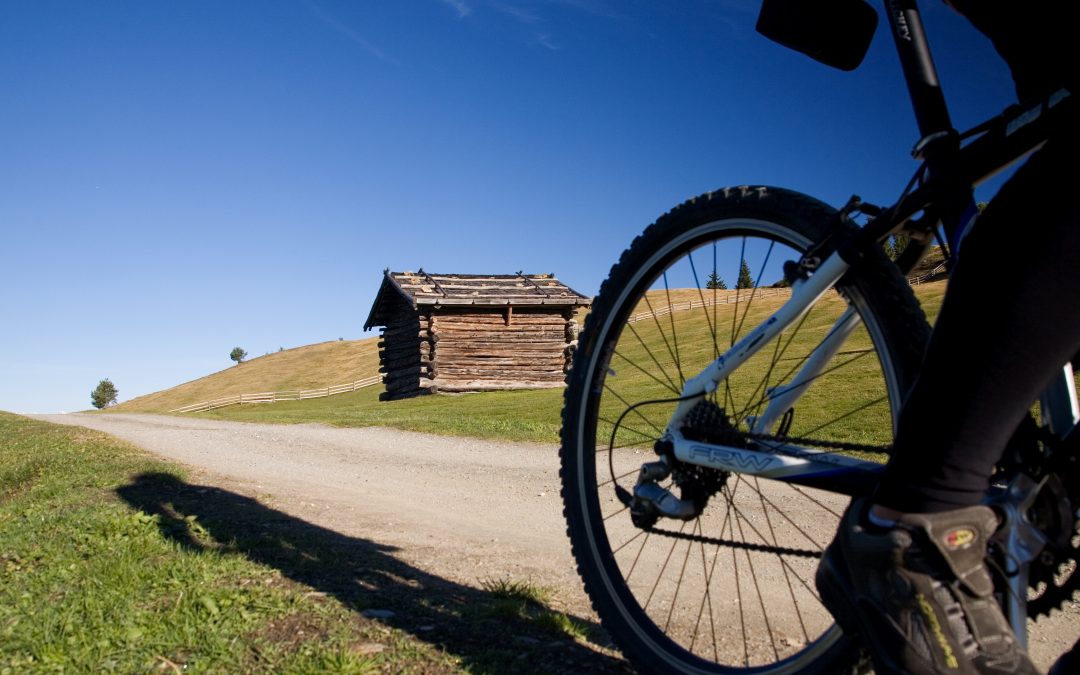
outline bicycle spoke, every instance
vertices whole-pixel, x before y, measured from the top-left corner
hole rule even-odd
[[[681,390],[677,389],[669,379],[668,383],[663,382],[651,372],[637,363],[637,362],[625,356],[617,350],[612,354],[622,359],[639,371],[663,387],[668,389],[677,395],[681,393]]]
[[[742,422],[751,410],[757,410],[769,400],[769,394],[768,381],[777,364],[792,344],[813,311],[813,309],[802,316],[799,322],[790,332],[790,336],[784,346],[780,348],[782,335],[776,338],[776,349],[773,358],[770,362],[765,375],[749,395],[747,404],[735,414],[728,414],[736,425]],[[760,400],[756,398],[759,392],[764,392],[764,396]],[[802,357],[803,362],[810,357]],[[781,383],[787,376],[780,378]]]
[[[652,351],[638,333],[632,324],[627,323],[627,326],[631,331],[640,344],[645,350],[647,354],[656,366],[658,370],[666,376],[666,371],[656,358]],[[671,391],[677,395],[681,391],[669,377],[667,386]]]
[[[650,427],[659,435],[661,432],[661,428],[650,420],[646,418],[639,408],[635,408],[631,411],[643,421],[646,425]],[[611,388],[605,385],[605,389],[628,408],[633,407],[626,400]]]
[[[612,549],[612,554],[618,554],[625,548],[640,538],[648,539],[649,533],[644,530],[635,530],[635,535],[617,547]],[[635,561],[639,557],[641,549],[639,549],[639,554],[635,557]],[[642,549],[645,543],[643,540],[642,545],[643,543]],[[627,577],[629,577],[629,573],[627,573]],[[632,572],[633,567],[632,565],[631,570]]]
[[[601,488],[606,487],[613,484],[617,484],[621,481],[629,478],[638,474],[638,470],[631,470],[619,476],[615,476],[608,480],[598,483],[596,487]]]
[[[714,348],[714,354],[716,354],[716,336],[715,323],[710,318],[708,311],[709,306],[705,299],[694,262],[692,252],[687,257],[690,265],[695,287],[702,304],[702,308],[708,327],[709,332]],[[715,288],[712,306],[715,312],[716,303],[715,298]],[[714,256],[715,254],[715,245],[714,247]]]
[[[746,618],[745,613],[745,604],[742,597],[742,586],[741,577],[739,569],[737,550],[731,547],[732,567],[734,574],[734,586],[736,594],[736,600],[739,610],[739,620],[742,638],[743,652],[743,664],[749,666],[749,642],[747,634]],[[729,531],[729,536],[734,539],[734,525],[732,524]]]
[[[804,641],[809,643],[810,637],[791,583],[788,569],[783,565],[784,561],[778,553],[777,558],[781,565],[790,598],[802,632]],[[770,510],[766,506],[764,495],[760,488],[760,480],[754,476],[755,490],[759,498],[760,507],[764,515],[770,538],[774,546],[778,546],[779,542],[770,515]]]
[[[756,573],[754,573],[754,565],[749,550],[744,550],[750,572],[749,576],[752,582],[757,599],[758,605],[761,609],[763,618],[765,623],[766,632],[769,636],[771,645],[775,658],[779,660],[779,652],[776,646],[774,636],[772,630]],[[757,530],[747,520],[745,516],[741,515],[739,509],[735,509],[736,515],[735,522],[738,526],[740,541],[746,541],[746,537],[743,531],[743,523],[745,522],[752,532]]]
[[[881,404],[887,402],[888,398],[886,395],[869,402],[864,405],[826,423],[804,432],[809,436],[817,433],[822,430],[858,413],[870,408]]]
[[[662,579],[662,573],[666,570],[677,545],[679,540],[673,538],[672,545],[656,579],[648,596],[642,608],[647,610],[657,590]],[[680,527],[680,534],[685,528],[686,524],[684,521]]]
[[[732,318],[732,323],[730,339],[728,346],[729,348],[735,345],[738,332],[736,327],[738,318],[738,310],[740,302],[740,297],[741,285],[736,281],[735,292],[735,306]],[[739,259],[740,263],[740,268],[736,275],[737,281],[741,273],[741,267],[742,263],[745,259],[746,242],[747,238],[745,236],[741,238]]]
[[[675,592],[670,602],[667,619],[665,626],[665,632],[670,629],[675,609],[678,603],[679,594],[682,590],[683,582],[693,546],[691,542],[688,542],[686,554],[684,555],[678,578],[675,587]],[[695,519],[695,529],[699,523]]]
[[[811,383],[856,361],[869,354],[873,353],[872,349],[858,352],[846,352],[840,355],[855,353],[854,357],[824,370],[813,377],[791,386],[803,386]]]
[[[808,494],[805,489],[800,486],[790,483],[785,483],[786,487],[798,493],[809,501],[818,506],[823,510],[827,511],[829,514],[838,518],[842,517],[842,510],[834,510],[819,500]]]
[[[629,582],[637,566],[649,540],[649,533],[639,530],[637,535],[626,542],[621,546],[612,551],[613,555],[617,555],[622,549],[643,535],[644,535],[640,546],[632,564],[629,570],[624,577],[627,582]]]
[[[664,288],[668,303],[669,310],[668,314],[671,331],[672,342],[674,346],[674,363],[679,374],[680,386],[680,391],[685,382],[685,377],[682,371],[682,362],[679,354],[678,335],[675,325],[675,311],[674,306],[671,300],[667,272],[663,276]]]
[[[657,332],[674,364],[678,365],[678,359],[659,320],[659,316],[656,311],[652,306],[652,303],[647,294],[643,298],[656,326]],[[673,384],[673,389],[677,391],[682,389]],[[669,303],[668,314],[671,314],[673,311]],[[661,367],[658,361],[656,366]]]
[[[743,312],[742,319],[739,324],[738,328],[735,332],[736,336],[741,334],[743,326],[758,290],[761,276],[767,266],[772,254],[776,242],[770,242],[768,251],[762,264],[757,281],[752,285],[750,298],[747,302],[747,307]],[[740,267],[740,275],[741,273],[741,264],[746,261],[741,258]]]
[[[719,660],[719,651],[716,639],[716,627],[712,609],[712,598],[711,589],[712,575],[715,569],[715,564],[718,554],[714,555],[713,564],[711,570],[708,564],[704,544],[699,542],[699,548],[701,555],[702,571],[704,582],[704,591],[702,595],[702,601],[697,613],[697,618],[693,631],[689,649],[692,653],[696,643],[703,614],[708,610],[709,633],[712,639],[713,656],[714,660]],[[699,521],[697,527],[698,534],[702,534],[702,529]]]
[[[815,587],[796,573],[795,576],[803,587],[809,591],[817,599],[817,592]],[[824,551],[824,546],[805,533],[800,531],[801,534],[805,537],[820,551]],[[794,572],[789,563],[781,558],[782,565]],[[763,535],[750,525],[752,531],[760,538]],[[777,513],[783,515],[786,511],[777,508]],[[746,485],[746,481],[740,478],[740,482]],[[788,520],[794,524],[793,521]]]
[[[607,521],[612,519],[622,514],[629,512],[629,507],[623,506],[621,508],[603,517],[602,520]]]
[[[605,445],[596,449],[597,453],[606,452],[611,449],[616,449],[640,446],[646,443],[654,443],[656,439],[655,435],[646,433],[628,425],[624,422],[619,429],[641,436],[643,440],[637,442],[611,446]],[[602,422],[613,428],[617,425],[617,421],[606,418],[598,418],[598,421]],[[648,424],[658,431],[657,427],[647,420]]]

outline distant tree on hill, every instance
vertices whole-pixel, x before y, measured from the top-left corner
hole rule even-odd
[[[709,289],[726,290],[727,288],[726,283],[719,276],[715,270],[710,273],[707,279],[706,288]]]
[[[91,399],[92,403],[96,408],[101,409],[116,403],[118,395],[118,391],[113,383],[107,378],[100,381],[97,386],[91,393]]]
[[[230,359],[234,361],[239,365],[247,356],[247,352],[240,347],[235,347],[230,354]]]
[[[740,265],[740,269],[738,279],[736,285],[736,289],[749,289],[754,287],[754,283],[750,269],[744,258]]]

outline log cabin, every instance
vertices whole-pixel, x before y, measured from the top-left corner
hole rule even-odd
[[[417,272],[392,272],[385,269],[383,280],[363,329],[381,326],[380,369],[386,386],[380,400],[391,400],[438,392],[460,392],[563,387],[578,334],[577,312],[591,305],[591,299],[565,286],[552,275],[495,275],[431,274],[421,270]]]

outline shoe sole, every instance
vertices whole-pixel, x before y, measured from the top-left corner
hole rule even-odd
[[[861,647],[868,651],[873,662],[875,672],[879,675],[909,675],[907,671],[879,658],[873,637],[862,630],[864,621],[854,602],[856,596],[854,588],[847,581],[847,576],[841,572],[830,558],[827,551],[820,564],[816,577],[816,583],[822,602],[832,615],[844,633],[859,643]]]

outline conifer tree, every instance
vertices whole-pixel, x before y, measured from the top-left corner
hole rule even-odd
[[[91,399],[92,403],[96,408],[101,409],[116,403],[118,395],[118,391],[113,383],[107,378],[100,381],[96,388],[91,393]]]
[[[754,283],[750,269],[744,258],[741,262],[739,274],[736,286],[737,289],[749,289],[754,287]]]

